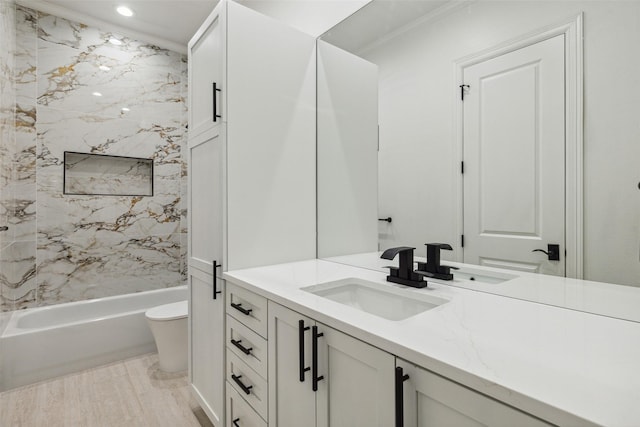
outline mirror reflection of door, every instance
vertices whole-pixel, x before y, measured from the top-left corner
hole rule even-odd
[[[565,40],[562,34],[469,66],[463,70],[465,88],[463,107],[463,152],[464,168],[463,181],[464,263],[565,276]],[[549,255],[535,249],[548,250],[548,244],[559,244],[560,261],[549,260]]]

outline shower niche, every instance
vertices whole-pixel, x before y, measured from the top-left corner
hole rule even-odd
[[[153,159],[120,156],[64,151],[64,160],[63,193],[67,195],[94,195],[117,196],[153,196]]]

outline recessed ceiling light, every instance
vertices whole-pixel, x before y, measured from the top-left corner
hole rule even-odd
[[[103,95],[99,92],[93,92],[92,95],[97,97],[101,97]]]
[[[101,65],[99,67],[100,70],[105,71],[110,71],[111,68],[107,66]]]
[[[123,112],[129,112],[130,110],[129,108],[125,107],[124,107],[120,110]]]
[[[116,9],[118,13],[126,17],[130,17],[133,16],[133,11],[127,7],[125,6],[120,6]]]
[[[117,46],[122,45],[122,41],[119,40],[113,37],[112,36],[109,40],[110,43]]]

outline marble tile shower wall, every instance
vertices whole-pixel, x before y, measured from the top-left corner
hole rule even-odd
[[[187,63],[183,55],[54,16],[19,7],[16,11],[16,160],[14,213],[10,224],[15,230],[15,248],[7,261],[13,268],[11,276],[2,279],[2,307],[5,311],[163,288],[183,284],[186,279],[186,165],[182,155],[186,129]],[[63,151],[154,158],[154,193],[152,197],[63,195]],[[109,44],[110,37],[121,39],[122,45]]]
[[[2,49],[0,49],[0,225],[7,225],[12,215],[11,202],[14,198],[12,185],[13,179],[13,163],[15,148],[15,87],[13,76],[15,69],[16,27],[15,4],[11,1],[0,0],[0,39],[2,43]],[[4,282],[11,277],[10,264],[5,261],[13,247],[13,229],[0,233],[0,281]],[[5,286],[0,286],[0,302],[5,291]],[[0,316],[0,333],[4,324],[4,317]]]

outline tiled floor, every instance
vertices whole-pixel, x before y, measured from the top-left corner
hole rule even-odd
[[[165,426],[169,427],[196,426],[212,426],[205,414],[190,394],[185,373],[169,374],[159,370],[157,354],[149,354],[13,390],[0,394],[0,427],[14,426],[37,427],[71,426],[75,427],[96,426]]]

